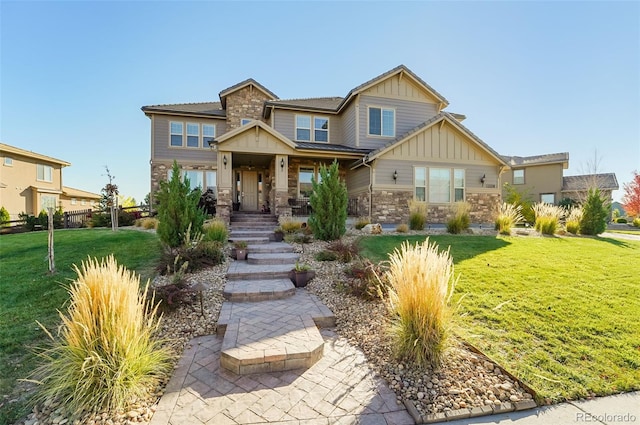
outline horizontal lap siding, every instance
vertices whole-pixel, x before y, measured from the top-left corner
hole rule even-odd
[[[333,115],[318,113],[300,112],[285,110],[274,110],[274,129],[282,134],[291,140],[295,140],[295,115],[307,115],[313,117],[321,117],[329,119],[329,143],[338,144],[344,144],[342,137],[342,123],[340,117]]]
[[[369,183],[369,169],[366,167],[361,167],[357,169],[349,172],[346,179],[347,190],[350,192],[356,190],[368,187]]]
[[[356,102],[351,102],[349,106],[342,112],[341,120],[342,140],[342,144],[349,146],[356,147]]]
[[[215,161],[215,152],[208,147],[192,148],[181,147],[169,147],[170,128],[168,124],[172,121],[183,123],[183,143],[186,144],[186,123],[213,124],[216,126],[215,135],[216,139],[226,132],[226,124],[224,120],[212,120],[197,118],[172,117],[161,115],[155,115],[153,119],[153,145],[152,158],[158,160],[171,160],[175,159],[179,162],[184,161],[194,162],[211,161]],[[200,126],[200,136],[202,144],[202,130]]]
[[[380,159],[376,161],[375,172],[375,181],[376,185],[400,185],[414,186],[413,176],[415,167],[438,168],[452,168],[465,170],[465,187],[468,189],[481,188],[482,184],[480,180],[483,175],[485,175],[485,189],[490,185],[494,185],[499,188],[498,179],[498,167],[487,164],[477,164],[467,163],[422,161],[416,160],[409,162],[404,160]],[[394,182],[393,175],[397,170],[398,180]]]
[[[358,147],[374,149],[383,146],[392,141],[397,137],[406,133],[437,114],[437,105],[430,103],[426,103],[394,98],[387,98],[366,96],[362,95],[360,98],[359,117],[360,135],[360,143]],[[369,106],[395,109],[395,137],[370,137],[368,134],[368,122]]]

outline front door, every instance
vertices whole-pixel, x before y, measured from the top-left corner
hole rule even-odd
[[[243,171],[242,174],[242,210],[249,211],[254,211],[258,210],[258,175],[257,171]]]

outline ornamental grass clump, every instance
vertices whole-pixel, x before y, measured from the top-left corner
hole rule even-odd
[[[436,243],[430,244],[428,237],[422,244],[418,243],[414,246],[405,241],[399,249],[395,249],[389,256],[389,268],[384,275],[389,284],[389,306],[392,317],[391,332],[399,359],[413,362],[420,366],[436,366],[440,364],[445,350],[450,328],[452,311],[450,304],[455,285],[453,264],[449,251],[439,252]]]
[[[470,217],[471,205],[467,202],[461,201],[457,201],[452,207],[453,216],[448,220],[447,225],[447,232],[453,234],[458,234],[466,230],[470,227]]]
[[[204,241],[215,241],[223,243],[227,242],[228,236],[228,231],[225,222],[218,218],[211,220],[204,223],[203,227]]]
[[[426,202],[422,202],[414,200],[409,200],[409,228],[412,230],[423,230],[426,222],[427,214],[427,206]]]
[[[535,224],[534,226],[537,231],[543,234],[550,235],[554,235],[558,229],[560,220],[564,217],[565,210],[561,207],[545,203],[536,203],[533,207],[535,215]]]
[[[567,232],[572,233],[570,234],[575,234],[579,233],[580,229],[580,222],[582,219],[583,213],[582,208],[578,207],[572,207],[569,211],[566,217],[565,225]]]
[[[521,213],[522,209],[522,205],[516,205],[504,202],[500,207],[495,222],[495,229],[502,235],[511,235],[511,228],[524,220],[524,218]]]
[[[100,261],[90,258],[79,267],[73,266],[78,276],[69,288],[70,302],[67,313],[59,312],[62,323],[55,337],[42,326],[51,340],[49,346],[38,354],[43,361],[33,374],[39,384],[38,401],[55,400],[74,418],[88,412],[111,411],[128,408],[131,403],[148,395],[171,370],[171,353],[154,337],[159,328],[161,318],[156,315],[153,298],[147,302],[148,282],[141,293],[139,277],[118,264],[112,255]]]

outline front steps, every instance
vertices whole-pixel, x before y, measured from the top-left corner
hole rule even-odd
[[[317,327],[335,327],[335,316],[317,297],[302,289],[296,289],[288,276],[299,258],[291,245],[281,242],[273,242],[273,232],[277,224],[274,216],[261,214],[252,214],[233,212],[229,240],[233,242],[241,240],[247,242],[247,261],[233,261],[227,271],[227,281],[223,293],[225,299],[219,315],[217,329],[218,335],[224,335],[220,366],[230,371],[242,375],[255,373],[272,372],[310,367],[322,357],[324,344]]]

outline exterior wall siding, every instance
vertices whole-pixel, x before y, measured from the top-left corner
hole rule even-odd
[[[211,124],[215,124],[215,137],[217,138],[228,131],[225,121],[221,119],[208,119],[185,117],[180,117],[156,114],[152,119],[154,139],[152,145],[152,160],[176,160],[180,163],[183,161],[193,161],[191,162],[211,161],[215,162],[216,158],[215,153],[208,145],[197,148],[177,147],[171,147],[169,144],[170,130],[170,122],[172,121],[184,123],[184,140],[186,140],[186,123]],[[200,143],[202,146],[202,130],[200,130]]]
[[[300,111],[281,110],[273,110],[274,120],[274,129],[290,139],[295,141],[295,115],[304,115],[321,117],[329,119],[329,143],[338,144],[344,144],[343,135],[342,122],[341,118],[335,115]]]
[[[413,82],[410,77],[404,78],[399,75],[394,75],[384,80],[364,91],[363,94],[376,97],[385,97],[432,103],[438,103],[437,99],[424,90],[424,88]]]
[[[349,146],[356,147],[356,102],[352,102],[343,110],[341,120],[342,140],[342,144]]]
[[[359,141],[359,147],[374,149],[385,145],[419,125],[437,114],[437,107],[435,104],[392,98],[375,97],[363,95],[360,96],[359,117],[359,126],[360,130]],[[388,108],[395,109],[395,137],[368,136],[368,120],[369,106]]]
[[[512,170],[507,170],[503,175],[502,181],[511,185],[518,191],[528,193],[534,202],[540,202],[542,194],[547,194],[551,193],[555,194],[555,200],[557,204],[563,197],[562,191],[563,173],[563,168],[562,164],[550,164],[543,165],[524,167],[513,166]],[[524,184],[513,185],[513,171],[518,169],[524,169],[525,179]]]
[[[242,118],[245,118],[263,121],[262,112],[265,101],[272,100],[270,96],[250,85],[228,94],[226,98],[226,110],[228,131],[240,127]]]

